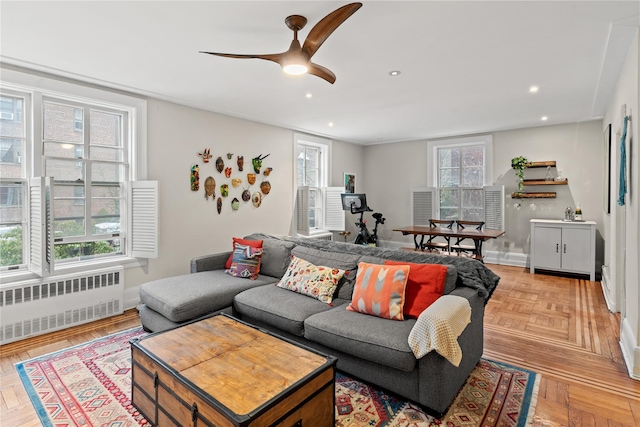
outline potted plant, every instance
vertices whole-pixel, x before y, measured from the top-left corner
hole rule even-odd
[[[518,178],[518,192],[520,195],[523,191],[524,170],[528,162],[527,158],[523,156],[518,156],[511,159],[511,163],[512,167],[516,171],[516,175]]]

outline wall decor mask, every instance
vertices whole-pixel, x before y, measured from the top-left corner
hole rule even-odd
[[[222,208],[222,198],[220,197],[218,197],[217,202],[217,210],[218,214],[221,214]]]
[[[242,183],[242,179],[237,178],[233,178],[231,181],[233,187],[236,188]]]
[[[228,192],[228,184],[222,184],[220,188],[221,189],[221,193],[222,197],[227,197],[229,193]]]
[[[232,172],[232,168],[231,167],[227,167],[226,169],[225,167],[224,173],[227,178],[229,178],[230,177]]]
[[[252,159],[252,162],[254,170],[256,174],[259,174],[261,169],[263,160],[271,154],[269,154],[262,156],[261,154],[256,157]]]
[[[204,187],[205,193],[205,199],[208,200],[210,196],[211,197],[215,199],[215,193],[216,183],[214,178],[210,176],[205,179]]]
[[[247,176],[247,180],[250,185],[253,185],[256,181],[256,174],[250,173],[248,173]]]
[[[240,206],[239,200],[236,198],[234,198],[231,202],[231,207],[233,211],[237,211],[239,208],[239,204]]]
[[[199,189],[199,166],[197,165],[192,165],[191,169],[190,170],[190,182],[191,190],[194,191],[198,191]]]
[[[271,185],[269,181],[264,181],[260,184],[260,188],[263,194],[264,193],[265,195],[269,194],[269,193],[271,189]]]
[[[221,156],[216,159],[216,168],[218,172],[222,173],[224,169],[224,162]]]
[[[244,157],[239,155],[237,157],[237,165],[240,172],[244,171],[243,170],[244,161]]]
[[[212,156],[210,153],[210,149],[206,148],[203,151],[203,152],[198,153],[198,156],[203,158],[204,163],[208,163]]]

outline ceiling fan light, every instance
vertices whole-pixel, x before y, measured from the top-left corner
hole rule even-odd
[[[299,75],[304,74],[308,72],[308,68],[307,66],[303,64],[298,64],[292,63],[283,66],[283,71],[288,74],[293,75]]]

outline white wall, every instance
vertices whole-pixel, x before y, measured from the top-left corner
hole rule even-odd
[[[600,222],[602,209],[602,121],[591,121],[582,123],[521,129],[493,133],[493,176],[496,183],[505,185],[505,194],[510,194],[518,189],[515,172],[511,167],[511,158],[522,155],[533,161],[555,160],[564,177],[570,179],[567,186],[539,187],[526,187],[526,191],[556,191],[557,199],[526,199],[521,209],[514,208],[514,200],[506,199],[505,236],[489,242],[485,247],[487,251],[500,251],[502,259],[510,259],[512,263],[526,263],[529,247],[529,219],[534,218],[563,218],[565,208],[580,203],[586,220],[594,220]],[[370,146],[365,149],[365,184],[368,196],[374,208],[382,209],[387,219],[382,238],[412,244],[411,237],[392,232],[393,228],[411,224],[410,191],[412,187],[427,185],[427,140]],[[526,178],[544,177],[547,169],[527,169]],[[535,211],[530,209],[532,200],[536,207]]]
[[[289,234],[293,209],[293,131],[209,112],[153,99],[148,99],[148,179],[159,181],[160,230],[159,235],[159,258],[150,260],[146,268],[130,268],[125,271],[126,288],[131,288],[155,279],[188,273],[191,258],[231,249],[231,237],[239,237],[255,232]],[[252,172],[251,158],[261,154],[270,156],[263,161],[263,168],[272,167],[273,171],[268,178],[260,175],[250,191],[258,191],[262,178],[270,181],[272,188],[258,209],[241,200],[242,187],[234,188],[229,184],[229,197],[225,198],[221,215],[217,213],[215,200],[205,200],[203,188],[206,177],[211,175],[217,181],[216,196],[220,195],[219,184],[231,182],[215,169],[215,159],[221,155],[226,164],[233,167],[232,177],[243,178],[243,186],[247,186],[246,172]],[[344,142],[334,141],[332,148],[333,167],[332,174],[332,185],[341,185],[343,170],[361,172],[360,148]],[[199,163],[201,191],[190,191],[190,166]],[[209,163],[204,163],[197,153],[209,147],[213,156]],[[236,155],[244,155],[244,173],[237,172]],[[239,211],[232,211],[230,204],[234,197],[239,199],[241,205]],[[233,160],[227,160],[226,153],[234,153]]]
[[[627,151],[630,180],[628,184],[629,193],[626,198],[626,204],[623,209],[616,204],[618,184],[618,170],[612,170],[612,179],[614,190],[611,215],[605,215],[606,233],[612,243],[606,247],[606,263],[614,267],[616,262],[625,261],[623,278],[618,277],[615,268],[611,268],[614,290],[616,284],[625,284],[618,295],[622,302],[622,307],[616,307],[616,311],[621,311],[622,317],[621,346],[631,375],[640,380],[640,320],[639,316],[640,306],[640,256],[638,249],[640,242],[640,172],[638,150],[640,112],[639,107],[640,70],[639,61],[640,52],[638,31],[637,31],[603,121],[603,127],[611,123],[613,136],[612,165],[619,157],[620,140],[615,137],[620,131],[622,126],[621,106],[626,104],[627,114],[632,116],[627,131],[628,142]],[[625,242],[624,249],[618,249],[616,242],[616,230],[623,220],[625,229]],[[615,294],[609,298],[616,298]]]

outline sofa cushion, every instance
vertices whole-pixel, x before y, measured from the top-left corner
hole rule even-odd
[[[260,274],[274,277],[280,279],[285,273],[290,261],[291,250],[294,248],[295,244],[292,242],[282,240],[265,238],[263,241],[262,247],[263,251]],[[252,236],[246,236],[245,239],[253,241]]]
[[[238,294],[234,300],[234,307],[240,314],[257,320],[298,336],[304,336],[304,320],[314,314],[333,309],[333,306],[305,296],[272,285],[270,286],[263,286],[247,290]]]
[[[409,265],[410,269],[408,278],[405,296],[405,303],[403,312],[406,317],[413,318],[417,318],[427,308],[443,295],[445,282],[447,273],[447,266],[436,264],[420,264],[386,260],[384,265]]]
[[[258,240],[244,239],[233,237],[232,240],[232,250],[225,264],[225,268],[228,269],[230,268],[233,260],[233,255],[237,244],[248,246],[258,249],[262,248],[263,240]]]
[[[359,262],[355,286],[352,300],[347,310],[353,311],[393,320],[404,320],[403,312],[407,280],[409,275],[410,265],[399,265],[395,266],[387,265],[371,264]]]
[[[393,321],[346,310],[346,304],[331,310],[311,316],[304,321],[304,336],[308,339],[322,345],[363,359],[408,372],[413,370],[416,364],[416,360],[408,343],[407,338],[415,323],[414,319],[403,321]]]
[[[249,280],[225,274],[224,270],[213,270],[166,278],[142,284],[139,292],[140,300],[150,308],[166,317],[173,322],[180,322],[187,321],[232,305],[234,296],[244,290],[257,286],[276,283],[277,279],[261,275],[255,280]]]
[[[328,304],[332,302],[334,292],[337,286],[338,281],[343,277],[345,270],[331,267],[321,266],[317,266],[310,262],[297,257],[291,254],[291,261],[286,272],[280,281],[276,286],[296,292],[303,295],[311,297]]]
[[[262,247],[257,248],[247,245],[236,243],[234,251],[232,255],[232,262],[229,268],[225,272],[231,276],[245,278],[253,280],[257,279],[260,269],[261,259],[263,252]]]
[[[345,270],[345,274],[338,284],[335,295],[339,298],[350,300],[352,295],[358,263],[361,256],[342,252],[336,252],[312,248],[298,245],[294,247],[291,253],[296,256],[317,265],[321,265]]]

